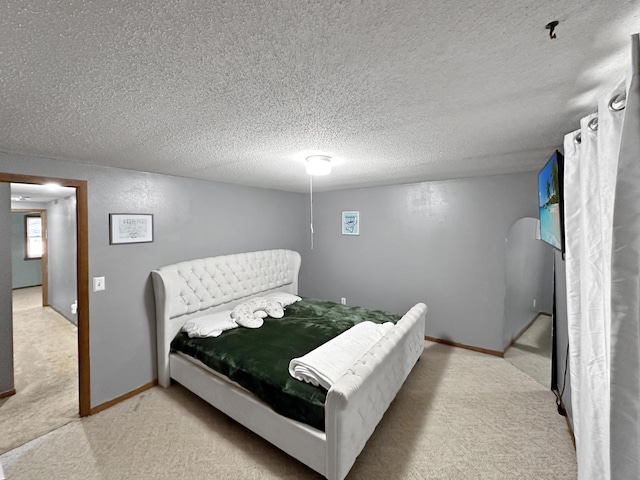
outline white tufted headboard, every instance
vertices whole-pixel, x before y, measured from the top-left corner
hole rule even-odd
[[[278,249],[220,256],[188,261],[166,266],[151,272],[156,303],[156,315],[158,358],[158,380],[161,385],[168,386],[170,381],[169,362],[170,343],[185,322],[194,317],[208,313],[231,308],[243,301],[269,291],[282,291],[298,294],[298,278],[301,261],[300,254],[294,251]]]

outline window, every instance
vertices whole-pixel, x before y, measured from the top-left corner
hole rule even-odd
[[[26,246],[25,250],[26,254],[26,259],[38,259],[42,258],[43,250],[43,238],[42,219],[40,215],[25,215]]]

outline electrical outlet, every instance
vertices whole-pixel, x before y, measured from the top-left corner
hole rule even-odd
[[[341,303],[342,305],[346,305],[346,299],[345,297],[341,297]]]
[[[93,280],[93,290],[94,292],[101,291],[105,290],[105,277],[94,277]]]
[[[534,297],[533,302],[533,308],[537,307],[536,306],[536,300]]]
[[[72,315],[76,315],[77,313],[77,299],[71,306],[71,313]]]

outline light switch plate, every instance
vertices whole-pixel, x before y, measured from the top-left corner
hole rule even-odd
[[[101,291],[105,290],[105,277],[94,277],[93,280],[93,290],[94,292]]]

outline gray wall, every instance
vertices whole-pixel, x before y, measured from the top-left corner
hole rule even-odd
[[[556,337],[554,340],[557,351],[557,358],[556,371],[558,382],[558,387],[561,392],[563,391],[563,401],[567,411],[569,419],[572,424],[571,386],[570,381],[570,366],[566,363],[567,357],[567,347],[569,343],[568,336],[567,298],[566,289],[566,267],[561,252],[555,251],[554,257],[555,267],[556,310]],[[566,366],[566,378],[565,375],[565,364]]]
[[[537,216],[537,173],[530,173],[327,192],[314,195],[314,218],[315,240],[314,250],[309,250],[308,235],[304,244],[304,255],[300,282],[302,295],[337,301],[346,296],[348,304],[403,313],[414,303],[421,301],[427,303],[426,335],[502,352],[505,290],[505,241],[510,225],[523,216]],[[341,236],[340,222],[342,210],[360,210],[361,236]]]
[[[77,294],[76,261],[76,200],[75,195],[70,197],[56,200],[47,205],[48,251],[48,299],[50,306],[77,325],[77,314],[71,314],[71,304],[75,302]]]
[[[154,302],[150,273],[152,269],[186,259],[245,251],[275,248],[288,248],[300,251],[305,243],[308,227],[305,223],[306,195],[299,194],[93,166],[42,158],[0,153],[0,171],[4,172],[88,180],[89,238],[89,277],[106,276],[106,291],[90,294],[91,406],[97,406],[156,379]],[[154,243],[109,246],[108,213],[154,213]],[[6,370],[4,362],[0,368]]]
[[[509,231],[506,246],[506,280],[505,319],[503,343],[505,348],[540,312],[551,313],[552,309],[553,285],[553,247],[535,238],[539,230],[537,218],[527,217],[518,220]]]
[[[13,344],[12,313],[11,242],[10,185],[5,183],[0,183],[0,393],[8,392],[14,388],[13,367]]]
[[[309,250],[308,195],[84,165],[50,159],[0,153],[0,172],[89,180],[89,276],[106,276],[106,291],[90,294],[91,403],[94,407],[137,388],[155,379],[155,334],[153,294],[149,271],[160,266],[191,258],[270,248],[291,248],[303,254],[299,291],[304,295],[333,300],[346,296],[348,303],[402,313],[418,300],[428,303],[427,335],[494,350],[502,350],[505,284],[505,240],[510,226],[522,216],[536,216],[536,173],[532,173],[329,192],[314,195],[315,249]],[[109,246],[108,213],[154,213],[154,243]],[[358,209],[361,213],[361,235],[356,237],[340,235],[340,211]],[[7,375],[5,362],[0,363],[0,375]],[[8,242],[2,242],[0,250],[9,249]],[[0,334],[8,327],[0,324]]]
[[[42,261],[39,259],[25,260],[26,253],[25,238],[25,217],[28,213],[16,212],[11,214],[11,245],[12,267],[12,284],[13,288],[20,288],[34,286],[42,284]]]

